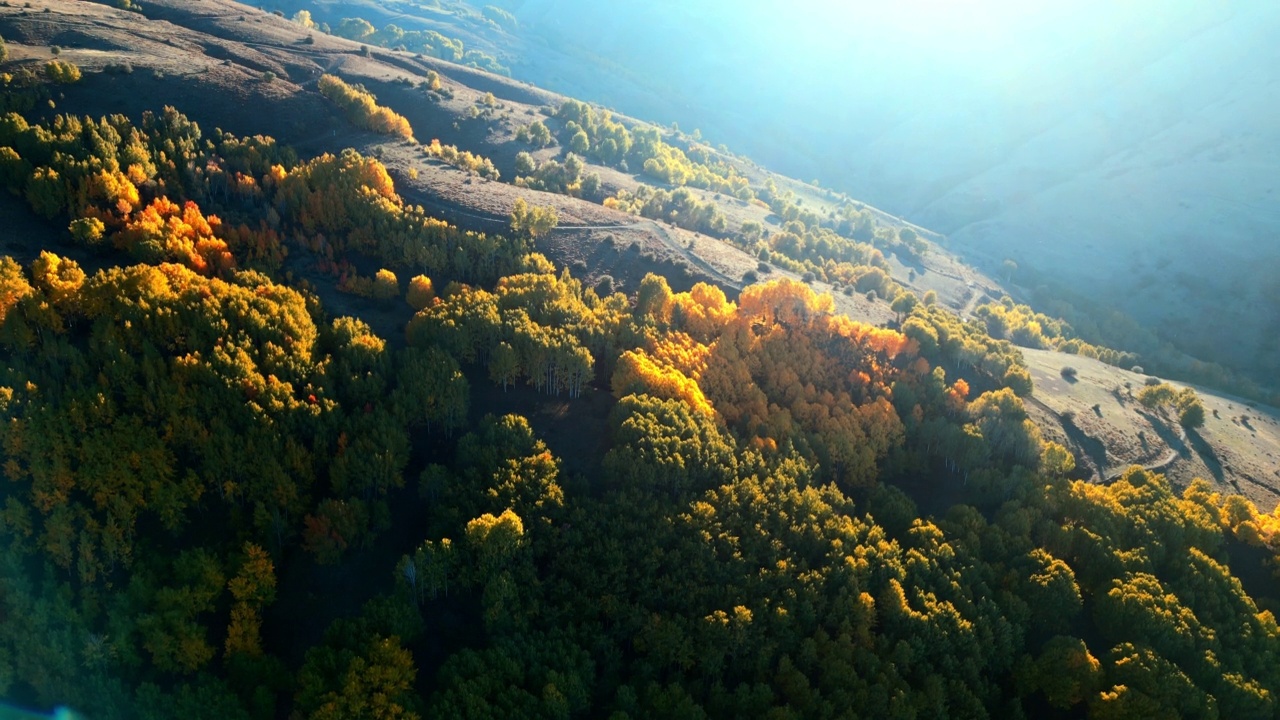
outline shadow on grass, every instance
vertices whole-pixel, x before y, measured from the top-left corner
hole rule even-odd
[[[1171,427],[1164,419],[1143,410],[1137,412],[1147,419],[1152,427],[1166,445],[1173,450],[1180,456],[1185,458],[1190,457],[1191,451],[1187,444],[1175,429]]]
[[[1213,447],[1195,429],[1189,428],[1185,430],[1191,447],[1208,468],[1218,482],[1223,482],[1224,476],[1222,464]]]

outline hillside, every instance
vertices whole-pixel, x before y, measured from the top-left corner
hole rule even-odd
[[[1160,383],[1115,349],[1083,341],[1070,325],[1019,305],[1028,271],[974,269],[937,233],[852,197],[778,174],[697,134],[651,124],[502,75],[503,65],[532,57],[508,15],[459,3],[317,3],[332,17],[276,14],[226,0],[155,0],[142,4],[32,0],[29,6],[0,5],[0,225],[0,470],[0,709],[72,707],[92,718],[399,718],[1273,717],[1280,709],[1280,515],[1280,410],[1203,387]],[[404,23],[402,32],[348,24],[354,41],[309,25],[350,11]]]
[[[835,9],[802,2],[792,17],[752,8],[728,12],[724,3],[617,7],[567,0],[509,3],[523,24],[508,59],[517,76],[650,117],[675,119],[791,175],[816,178],[941,233],[973,263],[994,273],[1006,257],[1028,270],[1027,288],[1049,283],[1057,296],[1120,310],[1158,331],[1163,340],[1204,361],[1222,363],[1269,384],[1275,365],[1275,322],[1278,292],[1266,270],[1280,261],[1270,237],[1278,232],[1272,183],[1277,163],[1275,126],[1277,51],[1270,40],[1280,28],[1280,14],[1272,3],[1248,2],[1181,7],[1170,13],[1144,4],[1086,4],[1038,24],[1028,24],[1012,6],[1007,17],[955,18],[956,34],[938,34],[910,24],[909,13],[944,13],[946,8],[905,3],[901,12]],[[971,64],[939,61],[948,48],[979,58]],[[588,69],[624,67],[603,82]],[[1008,27],[1027,40],[1018,47],[1000,32]],[[1091,27],[1077,28],[1091,12],[1106,17]],[[798,131],[796,116],[823,132]],[[858,42],[842,41],[839,28],[848,28]],[[887,55],[897,59],[890,68],[876,63]]]

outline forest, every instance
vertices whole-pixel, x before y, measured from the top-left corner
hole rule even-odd
[[[674,146],[652,127],[627,127],[603,110],[572,100],[522,130],[514,186],[574,196],[710,234],[796,275],[745,283],[740,291],[700,281],[684,292],[651,273],[627,293],[598,290],[536,249],[559,220],[554,209],[517,200],[502,233],[467,231],[406,200],[386,163],[356,149],[303,157],[282,139],[205,129],[172,106],[133,117],[38,113],[26,85],[9,87],[0,122],[0,184],[63,239],[25,261],[0,256],[0,460],[5,478],[0,520],[0,698],[43,710],[65,705],[94,718],[771,718],[1271,718],[1280,714],[1280,513],[1198,480],[1183,487],[1136,465],[1108,484],[1081,477],[1070,449],[1045,437],[1027,409],[1033,383],[1018,345],[1056,347],[1120,364],[1131,360],[1012,300],[978,306],[971,322],[895,283],[883,248],[919,253],[916,234],[876,227],[861,209],[822,217],[770,182],[756,185],[706,145]],[[315,89],[357,128],[411,142],[410,120],[365,89],[326,72]],[[402,320],[394,336],[328,308],[302,267]],[[1141,390],[1140,404],[1193,428],[1206,413],[1194,392],[1158,382]],[[519,408],[556,403],[573,432],[602,438],[558,455]],[[350,22],[335,31],[380,44],[402,43],[465,61],[460,42]],[[847,317],[812,282],[889,301],[896,320],[881,327]],[[423,154],[497,182],[501,175],[487,157],[434,139]],[[731,226],[703,192],[766,206],[781,223]],[[606,194],[581,157],[661,183]],[[528,153],[557,142],[571,151],[562,163]],[[46,79],[74,83],[81,69],[60,62]],[[346,587],[340,597],[318,596],[309,584]]]

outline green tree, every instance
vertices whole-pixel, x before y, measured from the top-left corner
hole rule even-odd
[[[532,123],[528,126],[528,134],[529,142],[535,147],[541,148],[549,146],[555,142],[547,126],[539,120]]]
[[[515,383],[521,372],[518,353],[509,343],[503,341],[496,346],[490,355],[489,366],[490,379],[502,386],[505,393],[509,386]]]
[[[902,322],[904,318],[912,312],[918,304],[918,300],[915,295],[909,292],[902,292],[896,296],[891,304],[891,309],[897,314],[899,322]]]
[[[91,246],[95,246],[101,243],[105,236],[105,225],[100,219],[93,217],[86,217],[73,220],[69,227],[72,237],[80,244]]]
[[[1017,674],[1023,693],[1042,692],[1050,705],[1061,710],[1067,710],[1094,697],[1104,676],[1101,662],[1090,653],[1084,641],[1074,637],[1056,636],[1047,642],[1038,657],[1021,664]]]
[[[516,154],[515,163],[515,169],[517,174],[522,175],[527,175],[533,173],[537,168],[537,163],[531,154],[525,151],[522,151]]]
[[[300,673],[302,705],[309,720],[346,720],[350,718],[368,718],[372,720],[415,720],[420,717],[416,711],[417,701],[413,694],[413,686],[417,673],[411,653],[402,646],[397,636],[371,638],[359,653],[345,651],[339,652],[327,648],[308,650],[306,663]],[[308,696],[316,696],[315,707],[306,708]]]
[[[522,198],[517,198],[511,214],[510,225],[512,232],[517,235],[535,239],[545,235],[555,228],[558,222],[558,214],[553,206],[531,206]]]

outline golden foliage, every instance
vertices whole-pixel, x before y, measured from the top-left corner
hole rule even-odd
[[[413,141],[413,131],[407,119],[388,108],[377,105],[375,98],[369,93],[353,87],[334,75],[323,74],[318,82],[318,89],[326,97],[341,107],[347,114],[349,120],[358,127],[383,134],[396,135]]]

